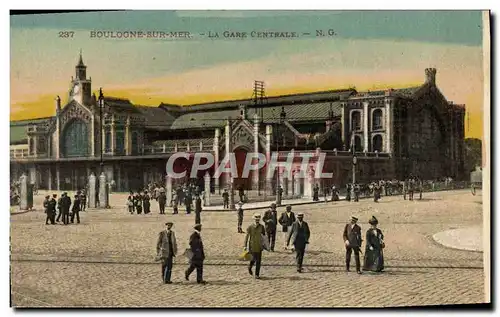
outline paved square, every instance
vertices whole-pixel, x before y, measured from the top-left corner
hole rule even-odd
[[[483,253],[448,249],[433,241],[432,235],[440,231],[482,224],[481,196],[472,196],[468,190],[457,191],[426,193],[422,201],[404,201],[401,196],[384,198],[379,204],[366,199],[356,203],[342,202],[295,206],[294,211],[303,211],[311,230],[310,244],[305,257],[305,274],[296,273],[294,266],[294,255],[284,251],[263,254],[262,280],[254,280],[249,276],[244,263],[236,260],[243,246],[244,234],[237,234],[236,212],[202,212],[203,235],[207,257],[204,270],[205,286],[182,280],[187,261],[182,255],[175,260],[172,285],[162,285],[160,264],[154,262],[156,238],[166,219],[174,222],[180,253],[186,248],[195,214],[159,215],[157,206],[153,203],[153,213],[148,215],[131,215],[126,211],[124,195],[111,195],[113,209],[81,212],[82,225],[45,225],[45,214],[41,210],[11,216],[11,269],[12,301],[14,306],[117,307],[292,307],[398,306],[477,303],[484,302]],[[368,228],[368,220],[373,214],[378,218],[387,246],[385,250],[386,272],[378,275],[349,273],[344,272],[344,253],[342,231],[351,214],[358,215],[363,232]],[[244,227],[250,224],[253,211],[245,213]],[[35,205],[40,207],[42,195],[35,197]],[[278,234],[277,245],[283,245],[283,236]]]

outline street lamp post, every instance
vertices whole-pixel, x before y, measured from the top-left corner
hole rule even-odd
[[[355,193],[355,189],[354,189],[356,181],[355,179],[356,173],[356,171],[357,157],[356,157],[354,152],[353,151],[352,166],[352,178],[351,195],[352,199],[354,199]]]
[[[105,140],[105,138],[103,138],[104,125],[103,117],[104,99],[104,94],[103,96],[102,88],[100,88],[99,91],[99,104],[100,126],[100,134],[101,138],[100,143],[100,173],[99,175],[103,175],[104,171],[103,154],[103,139]],[[108,192],[109,188],[107,183],[105,184],[104,184],[106,192],[105,193],[106,197],[104,200],[105,205],[104,208],[110,208],[109,201]],[[99,181],[101,181],[101,177],[99,176]],[[100,201],[99,201],[99,204],[104,203]],[[98,197],[100,196],[99,194]]]
[[[99,92],[99,107],[100,127],[100,132],[101,137],[100,144],[100,175],[102,174],[104,169],[103,168],[104,165],[103,162],[103,116],[104,98],[102,90],[100,87]]]
[[[277,127],[276,128],[276,143],[277,159],[279,163],[279,152],[280,134],[279,129],[286,117],[286,113],[285,112],[284,107],[282,107]],[[279,175],[280,173],[280,168],[278,164],[277,174],[276,191],[276,206],[281,206],[281,199],[282,201],[281,192],[282,188],[281,188]]]

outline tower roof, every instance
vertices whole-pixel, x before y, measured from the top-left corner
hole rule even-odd
[[[84,63],[83,64],[82,52],[80,49],[79,59],[79,63],[78,61],[77,67],[86,67]]]

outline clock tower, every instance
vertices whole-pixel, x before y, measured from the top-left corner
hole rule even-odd
[[[91,79],[87,79],[86,74],[86,66],[83,62],[82,54],[80,50],[79,60],[78,63],[75,67],[75,71],[76,77],[72,78],[71,85],[69,93],[69,101],[74,100],[81,104],[86,106],[90,106],[91,102]]]

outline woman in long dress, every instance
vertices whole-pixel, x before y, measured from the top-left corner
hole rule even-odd
[[[378,221],[373,215],[369,222],[371,228],[367,230],[366,237],[366,245],[363,270],[365,271],[382,272],[384,269],[384,264],[383,249],[385,245],[383,240],[384,236],[381,230],[378,227],[377,229]]]

